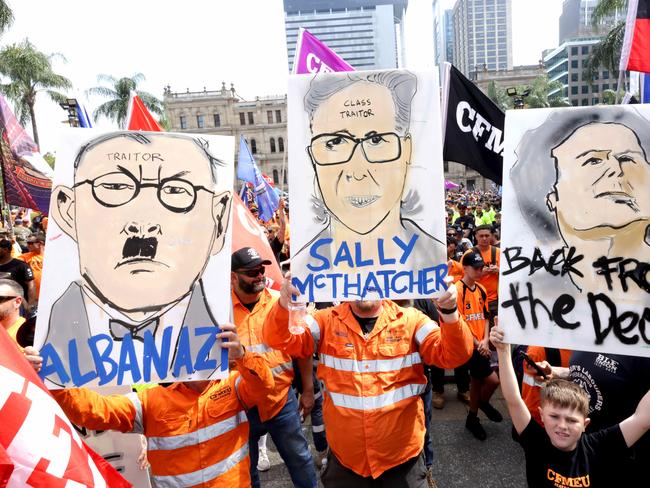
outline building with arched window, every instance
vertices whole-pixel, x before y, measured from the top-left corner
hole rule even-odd
[[[260,96],[248,102],[237,95],[234,85],[226,89],[226,84],[222,83],[221,89],[213,90],[173,92],[169,86],[164,89],[164,100],[167,118],[171,121],[171,131],[235,136],[235,162],[238,157],[240,135],[245,137],[261,171],[268,175],[273,175],[274,182],[283,190],[287,190],[286,181],[282,182],[283,166],[286,157],[285,148],[287,133],[287,110],[286,95],[270,96]]]

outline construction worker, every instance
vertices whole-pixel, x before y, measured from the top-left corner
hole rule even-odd
[[[414,308],[402,308],[389,300],[347,302],[306,316],[308,327],[302,334],[292,334],[288,329],[288,308],[292,295],[299,295],[298,290],[285,279],[279,301],[271,308],[264,325],[264,339],[267,344],[298,357],[307,357],[315,352],[319,353],[318,376],[324,386],[324,419],[330,451],[326,468],[320,477],[326,488],[357,486],[404,486],[421,488],[435,485],[428,480],[422,451],[425,431],[423,406],[420,395],[427,385],[422,362],[445,368],[453,368],[467,362],[473,350],[471,331],[457,312],[456,289],[453,285],[436,300],[441,320],[439,325]]]
[[[245,410],[265,402],[274,385],[273,377],[265,359],[260,355],[242,348],[233,324],[223,324],[217,338],[222,340],[221,346],[228,349],[231,368],[229,376],[223,380],[174,383],[167,387],[159,386],[126,395],[104,396],[86,388],[51,391],[72,423],[91,429],[141,433],[147,437],[147,458],[150,463],[152,480],[156,487],[251,487],[248,450],[249,427]]]
[[[268,396],[265,402],[247,412],[250,425],[250,438],[251,476],[253,488],[258,488],[260,484],[258,470],[259,451],[258,439],[268,432],[273,440],[288,470],[295,488],[316,488],[318,482],[313,461],[306,438],[302,430],[297,399],[291,386],[294,378],[292,359],[290,355],[270,347],[263,341],[262,331],[265,318],[278,299],[280,294],[265,287],[265,266],[271,265],[271,261],[263,259],[254,248],[245,247],[233,252],[231,259],[231,280],[233,311],[234,320],[242,343],[248,350],[262,354],[267,361],[273,373],[275,384],[274,389]],[[313,384],[310,380],[304,387],[302,397],[312,399],[307,409],[301,405],[304,415],[308,414],[313,405]],[[299,368],[304,368],[304,377],[311,378],[312,372],[312,358],[307,356],[305,361],[299,361]]]

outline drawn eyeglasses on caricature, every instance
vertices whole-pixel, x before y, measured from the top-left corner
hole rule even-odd
[[[92,195],[98,203],[106,207],[117,207],[127,204],[138,196],[142,188],[156,188],[158,200],[167,209],[176,213],[186,213],[192,210],[196,203],[198,192],[202,190],[214,195],[214,192],[202,186],[194,184],[184,179],[176,177],[165,178],[155,183],[144,183],[128,172],[112,172],[93,179],[84,180],[76,183],[73,188],[86,184],[90,184],[92,189]]]
[[[312,138],[310,145],[307,149],[312,160],[316,165],[325,166],[347,163],[351,160],[357,147],[361,146],[364,157],[369,163],[386,163],[394,161],[400,158],[402,152],[400,136],[394,132],[378,133],[373,131],[367,134],[362,138],[358,138],[342,133],[323,133]]]

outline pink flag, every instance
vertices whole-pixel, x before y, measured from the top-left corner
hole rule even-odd
[[[300,28],[297,41],[294,60],[293,71],[294,74],[300,74],[328,72],[354,71],[354,68],[307,30]]]

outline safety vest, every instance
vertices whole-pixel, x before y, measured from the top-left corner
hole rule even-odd
[[[400,307],[388,300],[383,300],[383,309],[373,329],[367,336],[363,334],[347,303],[317,312],[307,320],[310,328],[301,335],[292,335],[287,328],[288,312],[277,303],[272,309],[264,326],[264,337],[267,343],[297,357],[307,357],[315,351],[319,356],[317,375],[325,387],[323,411],[328,442],[332,451],[343,465],[362,476],[377,478],[384,472],[416,456],[422,450],[425,431],[423,404],[419,396],[427,386],[422,362],[444,368],[454,368],[468,361],[473,349],[471,332],[463,320],[444,325],[442,331],[438,325],[416,309]]]
[[[273,379],[265,360],[257,354],[248,353],[237,364],[238,371],[231,371],[227,379],[214,381],[201,394],[177,382],[167,388],[160,386],[125,395],[104,396],[85,388],[52,391],[55,397],[73,423],[94,430],[110,429],[144,434],[147,439],[147,454],[151,467],[151,477],[155,487],[250,487],[250,478],[248,448],[249,428],[245,409],[262,403],[273,384]]]
[[[232,294],[234,321],[241,344],[248,350],[258,353],[266,359],[274,377],[275,385],[274,389],[263,404],[258,407],[260,419],[263,423],[279,413],[286,403],[288,391],[294,379],[294,373],[291,355],[270,347],[264,343],[262,330],[266,316],[279,297],[279,292],[265,288],[261,294],[259,300],[251,312],[243,305],[234,292]]]

